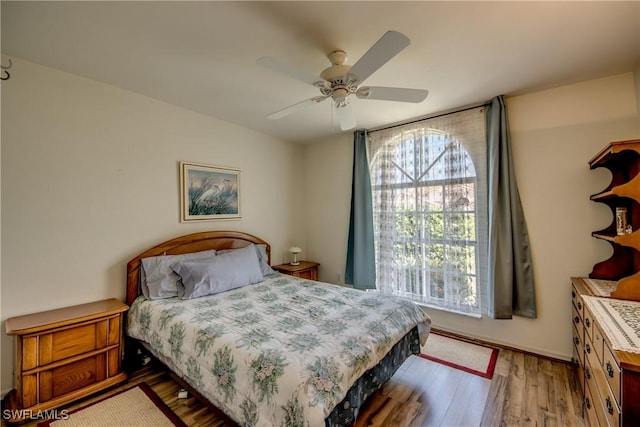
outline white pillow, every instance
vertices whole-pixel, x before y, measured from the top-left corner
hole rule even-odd
[[[178,289],[178,296],[182,299],[190,299],[210,295],[261,282],[263,278],[254,244],[222,254],[217,254],[214,258],[203,260],[182,260],[175,263],[171,267],[181,278]]]
[[[174,297],[178,295],[178,284],[180,277],[171,269],[171,265],[178,261],[189,260],[197,260],[213,258],[216,254],[216,250],[209,250],[205,251],[176,255],[168,255],[144,258],[141,260],[142,264],[140,271],[140,275],[141,279],[140,283],[142,292],[145,297],[152,300]]]

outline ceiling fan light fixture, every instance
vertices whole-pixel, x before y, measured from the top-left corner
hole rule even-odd
[[[347,107],[349,104],[348,100],[345,98],[337,98],[339,99],[334,99],[335,103],[334,103],[336,108],[338,109]]]
[[[340,125],[340,129],[344,131],[352,129],[356,127],[356,121],[355,116],[353,110],[348,102],[346,98],[340,102],[336,102],[334,107],[336,112],[337,118]]]
[[[347,88],[343,87],[336,87],[338,88],[334,88],[332,95],[331,95],[334,101],[338,102],[342,101],[346,101],[346,97],[351,93]]]

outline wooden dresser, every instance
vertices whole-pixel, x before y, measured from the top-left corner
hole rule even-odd
[[[604,296],[608,293],[607,285],[615,289],[615,282],[602,281],[585,278],[572,278],[572,313],[574,352],[574,358],[578,365],[579,381],[583,391],[585,416],[589,421],[591,426],[640,426],[640,302],[615,299]]]
[[[7,334],[15,336],[15,387],[5,399],[5,408],[11,411],[11,421],[22,421],[41,411],[47,411],[124,381],[126,376],[122,369],[122,355],[123,315],[128,309],[127,305],[115,299],[101,301],[11,318],[5,321]]]
[[[284,264],[272,266],[273,269],[284,274],[285,274],[305,279],[314,280],[318,281],[318,271],[319,263],[307,261],[300,261],[298,265]]]

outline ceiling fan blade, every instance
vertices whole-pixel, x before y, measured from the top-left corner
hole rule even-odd
[[[404,35],[396,31],[388,31],[353,65],[348,74],[354,75],[359,83],[361,83],[388,61],[409,45],[411,41]]]
[[[319,96],[310,98],[292,105],[283,109],[273,113],[266,117],[270,119],[279,119],[286,116],[291,114],[307,106],[321,102],[327,98],[327,96]]]
[[[352,108],[350,104],[346,103],[339,105],[335,104],[338,121],[340,125],[341,130],[347,130],[352,129],[356,127],[356,121],[354,113]]]
[[[357,90],[356,95],[358,98],[365,99],[369,99],[393,101],[418,103],[423,101],[428,95],[428,90],[388,87],[362,87]]]
[[[320,78],[304,71],[296,68],[287,64],[281,62],[273,58],[269,57],[262,57],[255,60],[258,64],[271,69],[278,72],[285,74],[298,80],[312,85],[321,80]]]

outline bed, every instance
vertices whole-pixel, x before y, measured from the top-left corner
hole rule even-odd
[[[195,392],[240,425],[263,426],[283,425],[334,426],[352,425],[361,407],[372,394],[391,377],[398,367],[426,341],[431,322],[429,316],[413,303],[399,298],[283,275],[270,269],[270,245],[258,237],[240,232],[214,231],[186,235],[165,242],[141,253],[127,264],[127,302],[130,306],[127,323],[127,335],[167,366]],[[171,290],[158,292],[158,277]]]

